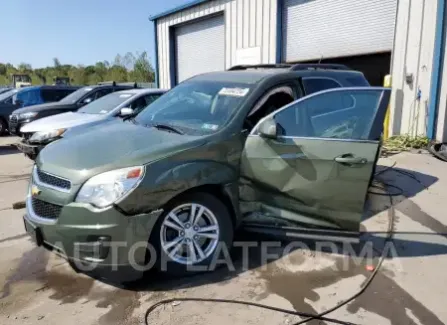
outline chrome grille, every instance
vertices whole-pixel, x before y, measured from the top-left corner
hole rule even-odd
[[[57,205],[53,204],[34,198],[32,198],[32,208],[35,214],[40,217],[43,218],[52,219],[56,219],[59,217],[62,207],[62,206]]]
[[[68,180],[49,174],[42,171],[37,168],[36,167],[36,172],[38,180],[38,181],[44,185],[48,185],[54,187],[64,190],[68,190],[67,191],[71,189],[71,182]]]

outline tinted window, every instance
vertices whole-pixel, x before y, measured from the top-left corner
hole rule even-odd
[[[62,103],[67,104],[73,104],[77,102],[84,96],[93,90],[95,88],[89,87],[84,87],[75,91],[67,96],[61,100]]]
[[[149,105],[158,98],[160,97],[160,94],[150,94],[152,95],[148,95],[141,97],[134,101],[130,107],[133,109],[135,114],[138,114]]]
[[[303,78],[302,82],[303,82],[304,89],[306,94],[311,94],[320,91],[328,89],[337,88],[341,87],[339,83],[334,80],[326,78]]]
[[[40,104],[42,103],[42,101],[40,89],[30,89],[22,91],[21,91],[15,94],[13,100],[14,103],[18,100],[22,102],[22,107]]]
[[[82,108],[78,110],[78,112],[90,114],[107,114],[118,106],[131,98],[135,94],[129,93],[123,93],[119,92],[119,93],[110,94],[92,102],[86,105]]]
[[[249,93],[251,89],[251,85],[233,82],[211,81],[186,81],[177,86],[161,97],[150,105],[150,109],[146,109],[137,116],[136,122],[144,125],[157,124],[169,124],[182,129],[186,132],[197,133],[202,134],[215,132],[223,126],[230,119]]]
[[[348,77],[347,76],[346,80],[350,85],[355,86],[362,87],[366,86],[370,86],[370,85],[363,75],[356,75]]]
[[[382,90],[343,90],[345,91],[328,92],[316,95],[298,102],[275,115],[274,119],[277,123],[280,134],[286,136],[314,137],[323,138],[352,139],[367,139],[380,102],[382,94]]]
[[[44,102],[55,102],[59,101],[65,97],[69,94],[73,92],[72,90],[64,89],[42,89],[41,94],[42,98]]]
[[[94,100],[98,99],[113,92],[113,89],[111,88],[104,88],[106,89],[101,89],[97,91],[94,95]]]

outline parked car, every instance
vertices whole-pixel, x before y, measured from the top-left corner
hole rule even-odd
[[[155,100],[165,93],[165,90],[157,89],[131,89],[120,91],[109,94],[95,101],[88,104],[75,112],[68,112],[40,119],[25,125],[19,130],[22,135],[22,139],[17,147],[31,159],[35,159],[40,151],[48,144],[62,137],[66,131],[75,127],[82,126],[86,128],[95,127],[99,124],[114,118],[132,115],[136,115]]]
[[[0,88],[0,94],[4,93],[11,90],[11,88],[7,87],[3,88]]]
[[[137,88],[137,84],[118,84],[114,82],[112,83],[102,83],[97,85],[84,87],[80,88],[78,87],[67,96],[61,97],[50,101],[54,103],[47,103],[40,105],[35,105],[32,107],[23,108],[15,110],[10,117],[9,122],[9,130],[12,134],[21,135],[20,132],[21,127],[26,124],[41,118],[71,111],[76,111],[85,105],[110,93],[117,91],[135,88]],[[50,87],[68,88],[72,89],[72,87],[66,86],[47,86]]]
[[[170,274],[181,275],[195,267],[209,268],[224,244],[231,248],[235,229],[243,226],[252,231],[282,235],[331,238],[355,237],[358,233],[367,191],[377,161],[384,118],[390,95],[390,89],[369,86],[361,73],[338,66],[324,65],[239,66],[224,72],[214,72],[192,77],[171,90],[132,120],[121,122],[116,121],[49,145],[38,156],[32,174],[24,219],[26,230],[39,245],[61,252],[75,269],[80,269],[79,265],[96,265],[96,272],[103,272],[122,281],[133,280],[141,275],[138,271],[156,256],[156,266]],[[149,243],[152,250],[135,249]],[[111,245],[125,243],[111,253]],[[119,272],[106,273],[115,267]]]
[[[46,103],[59,100],[78,89],[79,87],[34,86],[19,88],[13,89],[0,95],[0,134],[5,134],[8,127],[8,120],[13,112],[19,109],[37,104]]]

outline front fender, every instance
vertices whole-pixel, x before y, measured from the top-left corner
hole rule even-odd
[[[184,192],[203,185],[224,185],[237,183],[238,177],[238,172],[235,167],[227,163],[211,161],[202,161],[198,162],[189,162],[179,165],[169,167],[164,163],[149,165],[146,172],[146,175],[139,187],[126,198],[118,204],[119,208],[129,214],[147,213],[162,207],[168,202],[180,194]]]

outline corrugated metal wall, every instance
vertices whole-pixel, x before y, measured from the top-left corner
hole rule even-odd
[[[433,61],[436,21],[437,1],[431,0],[399,0],[398,7],[392,65],[392,86],[393,90],[391,100],[390,134],[394,134],[426,135],[428,106]],[[413,83],[406,83],[406,75],[412,76]],[[421,96],[420,100],[417,100],[419,90]]]
[[[397,0],[316,0],[312,1],[306,0],[283,0],[283,59],[287,62],[294,62],[310,60],[358,55],[391,51],[393,44],[395,19],[396,15]]]
[[[211,14],[223,13],[225,21],[225,67],[229,68],[237,63],[236,54],[238,49],[243,49],[259,47],[260,53],[260,63],[276,63],[276,48],[277,4],[277,0],[214,0],[202,4],[170,15],[157,20],[158,46],[159,84],[161,88],[171,88],[171,71],[172,65],[170,61],[171,46],[170,35],[173,26],[186,23],[193,20],[202,18]]]

